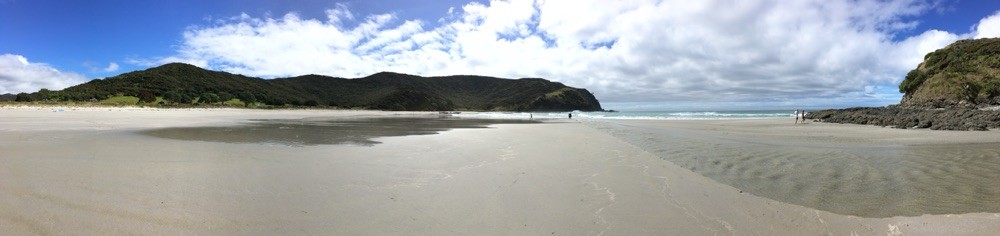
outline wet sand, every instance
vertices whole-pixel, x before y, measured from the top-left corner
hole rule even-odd
[[[795,125],[774,120],[746,120],[742,121],[674,121],[670,122],[624,121],[590,122],[591,126],[611,134],[677,165],[747,192],[777,200],[842,214],[866,217],[915,216],[927,214],[953,214],[987,212],[1000,212],[1000,186],[995,181],[1000,178],[1000,132],[975,132],[890,129],[866,126],[813,123]]]
[[[83,110],[56,112],[50,110],[8,109],[0,112],[0,232],[20,235],[31,234],[272,234],[541,235],[698,235],[903,234],[932,235],[951,234],[986,235],[1000,230],[1000,214],[982,213],[872,219],[840,215],[754,196],[676,165],[598,129],[575,121],[538,124],[501,124],[488,129],[453,129],[439,134],[376,138],[378,145],[322,145],[300,146],[174,140],[139,134],[140,129],[238,124],[249,119],[294,119],[308,117],[390,115],[396,113],[356,111],[163,110]],[[754,132],[755,127],[775,128],[768,123],[727,124],[733,132]],[[664,124],[708,129],[728,127],[711,122],[671,123]]]
[[[379,143],[375,138],[386,137],[435,134],[452,129],[486,128],[494,124],[519,124],[540,123],[536,120],[459,118],[447,115],[431,114],[385,115],[346,117],[342,116],[324,117],[310,117],[299,119],[275,119],[251,120],[237,126],[229,125],[206,127],[175,127],[140,131],[144,134],[162,138],[231,143],[248,143],[299,146],[344,144],[372,146]]]

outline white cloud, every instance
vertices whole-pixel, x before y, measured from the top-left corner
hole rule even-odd
[[[71,73],[61,72],[44,63],[31,63],[24,56],[12,54],[4,54],[0,56],[0,94],[7,93],[29,92],[34,92],[44,88],[52,90],[58,90],[87,81],[86,77],[75,73]]]
[[[335,25],[340,25],[343,20],[354,20],[354,15],[350,11],[345,4],[338,3],[335,8],[331,9],[327,9],[325,12],[328,18],[329,22]]]
[[[176,55],[160,59],[160,63],[177,61],[244,74],[269,77],[309,74],[354,77],[385,71],[427,75],[474,74],[505,77],[541,77],[592,90],[603,102],[758,102],[762,104],[781,104],[807,98],[885,104],[898,102],[899,96],[869,96],[875,91],[892,91],[907,72],[918,64],[926,53],[968,36],[933,30],[894,42],[894,35],[913,28],[919,23],[910,19],[930,11],[931,3],[914,0],[884,1],[838,1],[816,0],[793,1],[653,0],[610,1],[592,0],[567,1],[553,0],[493,0],[489,4],[469,3],[460,9],[444,9],[450,16],[439,20],[440,26],[431,26],[419,19],[398,19],[391,14],[356,17],[343,4],[326,11],[328,20],[304,19],[291,13],[278,18],[241,16],[209,26],[192,27],[187,31]],[[995,15],[980,22],[977,35],[990,35],[1000,18]],[[353,27],[345,27],[350,20],[358,23]]]
[[[82,62],[82,66],[87,68],[90,73],[109,73],[117,71],[121,68],[116,62],[109,62],[107,66],[102,66],[96,62],[90,61]],[[141,60],[130,59],[125,61],[134,64],[139,64]],[[143,66],[154,66],[159,63],[147,63]]]
[[[118,70],[119,69],[119,65],[118,64],[114,62],[110,62],[108,66],[103,69],[102,71],[107,72],[113,72]]]
[[[899,42],[895,43],[895,49],[888,54],[888,58],[897,58],[891,61],[893,67],[904,69],[908,71],[914,69],[918,64],[924,60],[924,56],[929,53],[946,46],[958,40],[969,37],[966,35],[960,35],[938,30],[929,30],[919,35],[911,37]],[[897,83],[902,81],[899,77]]]
[[[1000,11],[999,11],[988,17],[984,18],[980,20],[976,27],[976,33],[975,38],[993,38],[1000,37]]]

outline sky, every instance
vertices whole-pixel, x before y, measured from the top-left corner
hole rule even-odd
[[[267,78],[312,74],[356,78],[384,71],[430,76],[470,74],[512,78],[540,77],[592,91],[606,109],[629,110],[713,110],[827,108],[882,106],[900,102],[899,84],[907,72],[917,66],[928,53],[961,39],[1000,37],[1000,1],[972,0],[633,0],[481,0],[340,1],[190,0],[159,1],[127,0],[0,0],[0,93],[34,92],[42,88],[57,90],[80,83],[173,62],[183,62],[209,69]]]

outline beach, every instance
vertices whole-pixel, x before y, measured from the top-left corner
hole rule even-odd
[[[176,127],[215,127],[245,124],[248,120],[295,119],[314,117],[390,117],[434,114],[414,112],[219,109],[65,108],[9,107],[0,110],[0,232],[18,235],[113,234],[212,234],[442,235],[796,235],[808,234],[863,235],[988,235],[1000,231],[1000,214],[993,212],[880,217],[862,217],[834,213],[756,195],[691,170],[690,163],[676,164],[663,156],[678,150],[653,150],[654,146],[630,139],[630,128],[649,131],[652,142],[659,138],[687,137],[687,146],[750,143],[771,147],[806,147],[802,153],[846,146],[854,147],[979,145],[1000,143],[1000,131],[969,132],[892,129],[868,126],[815,123],[794,126],[791,119],[664,121],[549,120],[538,124],[493,124],[486,128],[453,128],[436,134],[376,137],[373,145],[299,145],[181,140],[144,135],[140,131]]]
[[[866,217],[917,216],[928,214],[954,214],[984,212],[1000,212],[1000,186],[993,181],[1000,178],[1000,150],[998,131],[976,132],[920,130],[907,130],[869,126],[835,124],[814,122],[794,124],[783,119],[757,119],[753,120],[655,121],[610,120],[603,122],[592,122],[592,126],[684,168],[755,195],[841,214]]]

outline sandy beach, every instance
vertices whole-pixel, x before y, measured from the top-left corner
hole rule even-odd
[[[415,235],[789,235],[820,234],[845,235],[990,235],[1000,230],[1000,214],[992,212],[872,218],[843,215],[761,197],[717,181],[665,159],[632,140],[616,126],[651,128],[698,137],[730,137],[727,142],[752,140],[759,144],[824,148],[851,145],[955,145],[1000,143],[1000,132],[961,132],[893,129],[866,126],[813,123],[792,126],[791,120],[641,121],[558,120],[537,124],[498,124],[486,129],[452,129],[438,134],[376,138],[377,145],[314,145],[298,146],[177,140],[142,135],[138,131],[158,128],[238,125],[250,119],[296,119],[315,117],[391,116],[421,114],[368,111],[197,109],[190,110],[123,108],[5,108],[0,109],[0,218],[0,233],[16,235],[116,234],[230,234]]]

